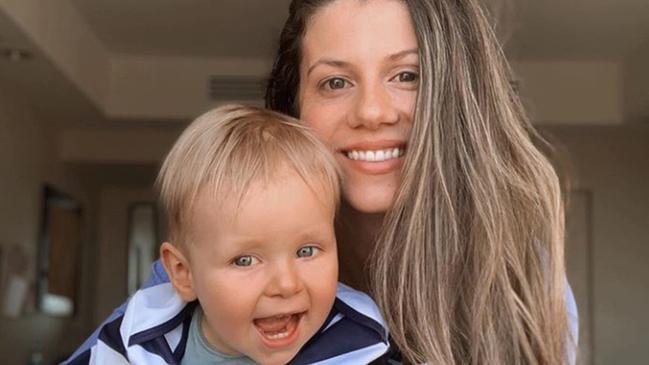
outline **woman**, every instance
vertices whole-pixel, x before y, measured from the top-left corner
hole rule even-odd
[[[343,199],[337,230],[342,282],[371,293],[380,305],[390,327],[393,340],[407,363],[450,364],[561,364],[573,361],[575,334],[569,336],[566,297],[573,303],[566,287],[563,260],[563,208],[558,179],[551,165],[532,142],[537,139],[508,80],[509,72],[500,49],[484,15],[475,0],[293,0],[266,94],[267,107],[299,117],[333,148],[344,174]],[[154,273],[153,281],[167,280],[158,264]]]
[[[564,364],[569,343],[563,251],[564,219],[559,183],[552,166],[531,141],[537,139],[511,86],[505,60],[483,12],[474,0],[304,0],[292,2],[266,95],[267,107],[299,117],[333,146],[344,173],[343,193],[346,204],[340,212],[338,236],[341,264],[341,280],[359,289],[370,289],[383,310],[393,337],[407,362],[439,364]],[[399,157],[386,159],[386,152],[397,149]]]

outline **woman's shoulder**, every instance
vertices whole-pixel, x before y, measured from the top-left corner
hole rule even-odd
[[[570,341],[568,349],[568,354],[569,364],[575,364],[579,337],[579,317],[577,304],[571,287],[566,279],[566,287],[565,300],[568,319],[568,324],[569,336],[568,341]]]

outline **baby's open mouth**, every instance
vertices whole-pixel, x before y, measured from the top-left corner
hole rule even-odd
[[[299,312],[301,313],[288,314],[284,314],[270,317],[255,319],[252,321],[264,339],[271,345],[284,345],[285,342],[290,343],[297,332],[299,322],[305,312]]]

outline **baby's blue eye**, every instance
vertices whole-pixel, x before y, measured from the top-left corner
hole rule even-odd
[[[247,255],[245,256],[240,256],[234,259],[233,261],[234,265],[243,267],[250,266],[254,263],[255,259],[253,256]]]
[[[315,253],[315,247],[310,246],[306,246],[301,248],[297,251],[297,256],[300,257],[310,257],[314,255]]]

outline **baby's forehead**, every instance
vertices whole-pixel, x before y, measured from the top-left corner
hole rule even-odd
[[[301,172],[283,163],[275,170],[263,175],[251,176],[244,180],[230,179],[224,179],[218,184],[205,184],[199,188],[194,200],[203,199],[208,199],[218,206],[234,206],[239,208],[247,202],[269,195],[276,195],[281,187],[294,184],[305,185],[318,199],[327,204],[333,203],[334,209],[339,199],[338,191],[325,180],[322,173],[315,172]]]
[[[339,200],[337,191],[317,176],[303,176],[287,169],[265,177],[260,177],[235,185],[231,182],[217,186],[207,185],[200,187],[191,202],[186,205],[185,212],[187,218],[185,222],[191,225],[200,222],[218,222],[232,224],[244,218],[249,217],[257,211],[276,211],[290,200],[295,207],[295,201],[306,199],[314,202],[309,208],[328,212],[327,217],[332,219],[336,212]],[[279,219],[282,217],[273,217]]]
[[[244,190],[238,190],[237,195],[227,189],[218,191],[206,187],[197,194],[189,216],[183,229],[197,240],[203,241],[207,236],[223,235],[236,238],[236,240],[264,241],[265,237],[281,237],[290,241],[299,241],[300,237],[305,238],[331,233],[337,206],[334,193],[326,189],[323,184],[314,179],[306,180],[297,174],[279,176],[275,179],[254,181]]]

